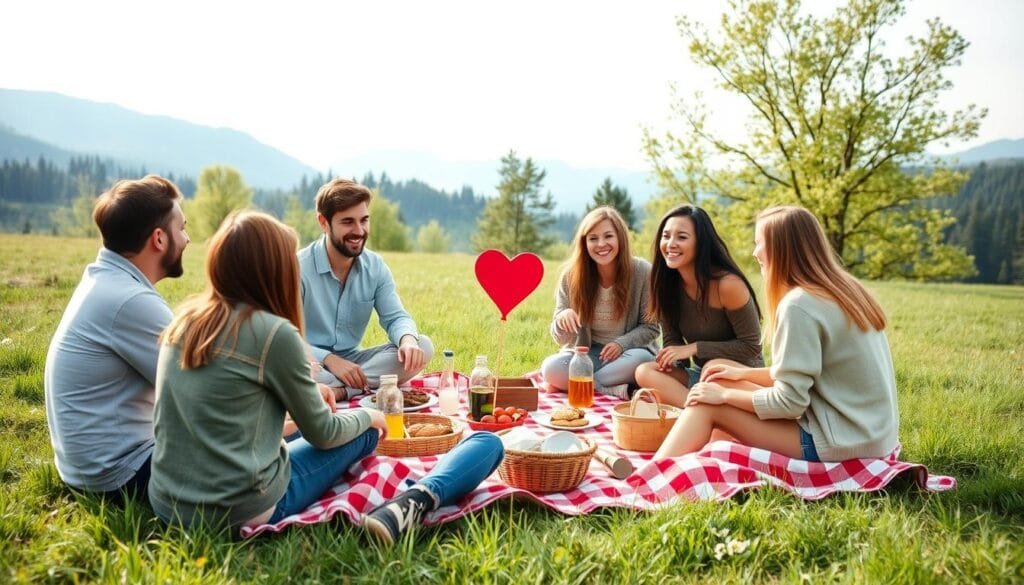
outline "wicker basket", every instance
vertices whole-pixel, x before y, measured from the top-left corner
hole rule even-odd
[[[630,402],[615,406],[612,413],[613,423],[612,429],[614,444],[623,449],[645,452],[654,452],[659,448],[678,417],[681,410],[673,406],[661,404],[656,394],[649,389],[641,388],[634,395]],[[641,417],[635,416],[635,411],[641,396],[649,396],[656,406],[659,416],[655,418]]]
[[[379,442],[376,450],[378,454],[396,457],[438,455],[450,451],[459,441],[463,433],[464,427],[462,423],[445,416],[439,415],[415,413],[405,413],[403,422],[406,426],[418,423],[437,423],[452,426],[453,432],[444,435],[429,437],[409,437],[398,439],[389,438]]]
[[[577,438],[585,442],[585,447],[583,451],[568,453],[548,453],[507,449],[498,469],[499,475],[504,482],[513,487],[527,490],[536,493],[562,492],[575,488],[581,483],[588,470],[592,456],[596,449],[596,444],[586,436],[578,435]],[[498,432],[499,437],[509,431]]]

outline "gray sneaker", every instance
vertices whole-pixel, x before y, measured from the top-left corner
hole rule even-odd
[[[628,400],[629,396],[628,389],[629,385],[625,383],[607,387],[601,387],[597,388],[598,392],[624,400]]]
[[[400,495],[387,501],[370,512],[364,519],[363,527],[379,542],[386,545],[392,545],[408,529],[421,523],[423,515],[434,508],[434,501],[430,493],[417,489],[410,489]]]

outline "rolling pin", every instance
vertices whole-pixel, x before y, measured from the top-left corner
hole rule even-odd
[[[613,477],[617,479],[624,479],[634,472],[634,468],[631,462],[627,459],[617,454],[598,447],[594,453],[593,457],[610,470]]]

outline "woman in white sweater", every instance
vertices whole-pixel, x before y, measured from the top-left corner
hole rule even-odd
[[[655,457],[669,457],[697,451],[707,443],[715,429],[726,432],[741,443],[809,461],[835,461],[886,456],[898,446],[898,415],[893,364],[884,330],[887,321],[881,307],[864,286],[840,266],[815,216],[800,207],[773,207],[759,214],[756,225],[754,255],[762,269],[767,303],[766,335],[772,336],[772,368],[759,368],[719,365],[707,367],[687,398],[687,406]]]

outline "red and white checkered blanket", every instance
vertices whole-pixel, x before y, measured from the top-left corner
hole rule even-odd
[[[899,449],[882,459],[858,459],[835,463],[808,462],[726,441],[711,442],[699,453],[651,462],[652,454],[618,450],[612,440],[612,408],[621,401],[599,394],[588,414],[602,416],[605,423],[583,432],[601,447],[621,454],[632,462],[636,471],[624,480],[617,480],[597,461],[593,460],[587,475],[578,488],[563,493],[535,494],[505,485],[496,472],[456,505],[443,507],[428,514],[423,523],[433,525],[454,520],[508,496],[526,497],[564,514],[581,515],[602,507],[623,507],[641,510],[655,509],[680,500],[725,500],[740,491],[772,484],[805,499],[816,500],[839,491],[875,491],[883,488],[898,476],[908,473],[921,488],[932,491],[945,491],[957,486],[954,477],[930,475],[923,465],[898,461]],[[363,514],[412,485],[432,468],[439,457],[403,458],[371,456],[354,466],[323,498],[299,514],[287,517],[275,524],[266,524],[242,530],[242,537],[251,537],[267,531],[278,532],[291,525],[325,522],[340,513],[360,525]],[[541,391],[539,408],[545,411],[565,405],[565,394],[547,394]],[[429,374],[412,382],[413,386],[436,389],[438,374]],[[542,434],[550,431],[532,421],[526,424]]]

